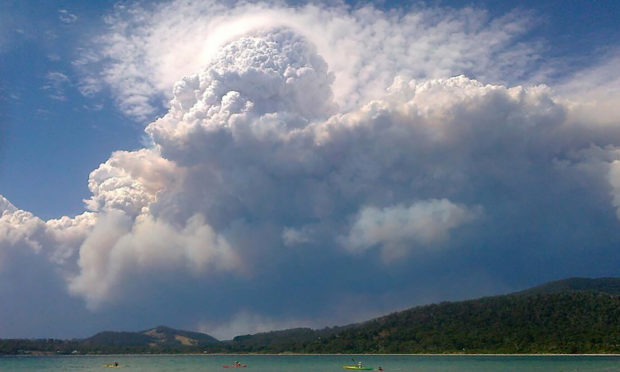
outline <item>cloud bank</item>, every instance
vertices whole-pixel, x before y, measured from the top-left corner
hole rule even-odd
[[[596,100],[581,101],[578,93],[559,97],[547,85],[509,85],[484,81],[515,81],[528,74],[528,66],[536,57],[536,47],[513,42],[527,30],[528,20],[513,13],[495,20],[476,10],[421,9],[408,12],[385,12],[369,7],[354,9],[308,5],[299,9],[270,4],[226,6],[219,3],[172,2],[148,8],[118,6],[108,20],[110,31],[101,37],[102,54],[88,62],[104,64],[100,78],[114,93],[123,112],[143,119],[156,111],[153,101],[171,94],[167,112],[144,128],[152,145],[135,151],[118,151],[91,173],[88,183],[92,196],[84,201],[87,211],[80,215],[44,221],[0,198],[0,271],[19,255],[42,257],[57,271],[71,294],[85,300],[90,309],[100,312],[137,301],[183,303],[192,327],[214,326],[222,334],[263,329],[251,323],[289,324],[285,319],[349,320],[411,304],[417,283],[444,276],[481,273],[481,277],[500,277],[508,270],[527,270],[526,260],[545,262],[586,255],[613,256],[620,238],[614,213],[620,209],[620,132],[616,113],[590,120],[586,113],[596,111]],[[563,269],[583,272],[584,266],[571,261]],[[359,303],[366,313],[357,315],[346,303]],[[368,303],[371,298],[382,299],[381,305]]]
[[[534,21],[530,15],[516,11],[492,20],[485,11],[476,9],[422,8],[407,11],[384,11],[369,5],[357,8],[311,4],[292,8],[280,2],[263,2],[256,4],[241,2],[226,3],[218,1],[171,1],[145,8],[139,5],[121,4],[106,19],[109,31],[98,39],[95,51],[90,50],[75,62],[85,66],[87,86],[93,87],[92,81],[102,81],[111,88],[122,111],[140,121],[153,117],[163,102],[169,100],[172,85],[186,74],[201,71],[217,54],[223,45],[247,33],[285,26],[311,41],[336,77],[332,88],[337,102],[343,110],[351,110],[371,99],[381,97],[396,75],[404,75],[416,78],[435,78],[463,74],[490,82],[519,82],[527,77],[528,68],[538,62],[541,45],[518,42],[527,33]]]

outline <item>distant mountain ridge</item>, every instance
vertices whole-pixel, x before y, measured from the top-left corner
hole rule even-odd
[[[306,328],[298,328],[238,336],[228,341],[220,341],[204,333],[184,331],[162,326],[138,332],[102,332],[83,340],[0,340],[0,354],[49,353],[177,353],[181,352],[270,353],[296,352],[301,353],[620,353],[620,278],[571,278],[548,283],[515,293],[456,302],[446,302],[410,308],[361,323],[317,330]]]
[[[526,290],[514,293],[520,295],[547,294],[571,291],[590,291],[606,293],[614,295],[620,295],[620,278],[615,278],[611,277],[605,278],[598,278],[594,279],[575,277],[551,282],[536,286]]]
[[[93,336],[82,341],[85,345],[122,346],[139,346],[162,347],[185,346],[206,346],[220,343],[220,341],[209,335],[202,333],[178,330],[163,326],[158,327],[138,332],[117,332],[109,331],[101,332]]]

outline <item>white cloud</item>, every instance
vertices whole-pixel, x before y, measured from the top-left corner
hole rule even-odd
[[[392,260],[400,258],[410,250],[427,249],[447,239],[450,231],[459,226],[472,221],[480,215],[480,211],[476,208],[468,208],[464,206],[455,204],[445,199],[434,199],[430,200],[415,202],[409,206],[398,205],[384,208],[368,207],[363,207],[356,217],[349,233],[344,241],[345,247],[353,252],[363,252],[375,246],[381,247],[383,257],[387,260]]]
[[[42,249],[36,235],[40,235],[44,227],[44,223],[39,219],[28,212],[23,211],[16,208],[5,198],[0,196],[0,202],[3,209],[0,219],[0,240],[2,243],[0,246],[0,265],[2,265],[6,259],[2,257],[8,254],[10,249],[22,249],[26,247],[37,253]]]
[[[78,18],[79,17],[65,9],[60,9],[62,10],[58,10],[59,16],[58,16],[60,21],[66,24],[71,24],[77,21]]]
[[[173,163],[161,157],[153,150],[144,149],[132,152],[120,151],[113,153],[109,160],[102,164],[89,175],[89,188],[93,196],[84,202],[90,210],[95,211],[118,209],[132,215],[137,215],[146,207],[155,200],[157,193],[173,183],[176,171]]]
[[[282,233],[282,237],[283,243],[287,246],[293,246],[305,243],[308,243],[312,241],[311,237],[312,233],[308,227],[305,227],[301,229],[288,228],[284,228]]]
[[[584,162],[590,166],[590,168],[595,167],[601,167],[608,171],[607,177],[611,190],[611,203],[616,209],[616,213],[619,220],[620,220],[620,146],[612,147],[614,146],[610,146],[604,149],[598,148],[592,149],[591,153],[586,158]]]
[[[173,84],[188,73],[202,70],[217,54],[222,45],[247,33],[287,26],[312,41],[335,75],[334,91],[336,102],[345,110],[349,110],[371,99],[381,97],[397,73],[420,78],[442,77],[464,73],[486,81],[521,81],[528,68],[537,58],[539,46],[514,42],[528,30],[532,21],[529,15],[516,12],[491,20],[484,11],[467,8],[460,10],[437,8],[417,8],[407,13],[383,11],[370,6],[353,9],[345,6],[329,7],[311,4],[298,7],[288,7],[281,4],[236,2],[231,6],[218,1],[172,1],[149,7],[137,5],[119,5],[107,19],[110,31],[98,39],[94,48],[96,55],[88,58],[93,67],[90,77],[96,76],[110,86],[122,111],[140,121],[154,116],[164,97],[168,97]]]
[[[75,260],[75,255],[80,244],[85,239],[96,219],[93,213],[86,212],[74,218],[65,217],[43,221],[29,212],[21,210],[12,205],[7,199],[0,195],[0,271],[5,263],[10,261],[10,257],[16,253],[29,255],[42,254],[51,261],[62,266],[66,264],[70,265],[69,258]]]
[[[0,197],[0,212],[2,212],[2,214],[15,212],[18,209],[11,203],[5,198],[4,197]]]
[[[153,272],[170,271],[190,272],[197,276],[203,274],[210,268],[213,273],[234,269],[238,264],[238,259],[225,238],[215,233],[201,215],[194,215],[181,226],[157,219],[147,214],[138,216],[135,220],[119,210],[113,210],[102,214],[93,231],[80,248],[79,266],[80,270],[79,274],[68,279],[70,292],[84,297],[91,308],[97,308],[105,301],[117,301],[127,294],[123,290],[123,284],[136,275],[149,275]]]
[[[620,111],[617,104],[620,100],[620,77],[617,72],[620,64],[620,50],[615,50],[610,53],[600,57],[599,63],[582,70],[576,72],[559,83],[556,88],[557,93],[569,108],[574,121],[587,122],[591,125],[614,125],[620,121]]]
[[[232,134],[234,141],[270,141],[306,125],[311,121],[329,116],[336,109],[329,86],[333,79],[325,63],[306,40],[288,31],[272,33],[270,37],[254,36],[243,38],[224,47],[217,59],[200,74],[187,77],[175,84],[170,112],[162,118],[150,124],[146,130],[160,147],[164,155],[183,164],[190,160],[179,158],[176,154],[195,156],[201,152],[214,150],[194,139],[196,135],[204,134],[208,137],[219,131]],[[196,153],[188,152],[186,147],[196,145]]]
[[[97,79],[93,77],[85,77],[81,79],[79,84],[78,89],[81,94],[86,97],[92,98],[93,97],[102,90],[102,83]]]
[[[68,264],[70,265],[75,263],[77,253],[77,249],[82,243],[97,220],[97,215],[90,212],[86,212],[73,218],[65,216],[57,219],[50,219],[45,222],[45,233],[50,243],[46,243],[53,248],[49,259],[56,264],[64,265]]]
[[[57,100],[64,101],[67,99],[65,95],[65,87],[71,84],[69,77],[61,72],[54,71],[50,72],[46,75],[46,84],[41,88],[49,92],[50,98]]]

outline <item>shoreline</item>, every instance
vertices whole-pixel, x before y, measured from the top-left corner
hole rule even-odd
[[[363,354],[343,354],[339,353],[331,354],[299,353],[154,353],[150,354],[146,353],[130,354],[60,354],[53,353],[49,354],[0,354],[0,358],[7,357],[109,357],[113,356],[118,357],[128,356],[132,357],[171,356],[341,356],[345,357],[352,356],[430,356],[438,357],[464,356],[507,357],[534,357],[538,356],[547,357],[620,357],[620,353],[573,354],[541,353],[508,354],[478,353],[430,353],[400,354]]]
[[[246,355],[259,356],[263,355],[268,356],[615,356],[620,357],[620,353],[616,353],[574,354],[548,353],[524,353],[520,354],[494,353],[411,353],[354,353],[350,354],[340,353],[323,353],[319,354],[315,353],[204,353],[192,354],[149,354],[152,355],[202,355],[225,356]],[[134,354],[137,355],[145,355],[143,354]]]

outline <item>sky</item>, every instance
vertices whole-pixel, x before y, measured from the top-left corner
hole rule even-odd
[[[537,1],[319,2],[183,0],[150,2],[6,1],[0,5],[0,337],[86,337],[102,330],[137,331],[160,325],[205,332],[218,338],[293,327],[319,328],[361,321],[416,305],[505,293],[561,278],[620,276],[620,54],[617,1]]]

